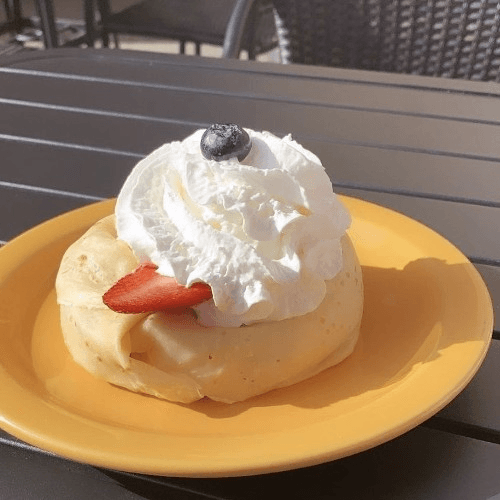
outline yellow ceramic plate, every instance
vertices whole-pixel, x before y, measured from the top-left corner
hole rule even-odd
[[[124,390],[93,378],[71,360],[62,341],[53,286],[60,258],[65,249],[96,220],[112,211],[113,201],[96,204],[58,217],[22,235],[0,250],[0,423],[6,431],[30,443],[69,458],[109,468],[163,475],[209,477],[253,474],[290,469],[336,459],[375,446],[409,430],[442,408],[468,383],[484,358],[491,336],[493,321],[492,305],[486,288],[473,266],[454,246],[426,227],[392,211],[351,198],[344,198],[353,216],[352,236],[363,267],[366,292],[364,316],[360,340],[353,354],[346,361],[302,383],[257,397],[247,402],[229,405],[204,400],[191,405],[174,404]]]

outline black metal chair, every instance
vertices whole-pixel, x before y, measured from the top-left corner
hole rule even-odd
[[[277,41],[272,4],[270,0],[143,0],[121,11],[113,12],[109,0],[85,0],[85,13],[88,46],[93,46],[95,41],[100,38],[104,47],[109,46],[110,35],[124,34],[151,37],[159,37],[179,41],[180,45],[180,52],[184,54],[186,42],[193,42],[196,47],[196,53],[200,54],[201,44],[212,44],[224,47],[223,55],[227,57],[238,57],[241,50],[246,50],[251,59],[276,47]]]
[[[273,0],[276,16],[276,23],[282,62],[329,66],[487,81],[500,81],[500,2],[494,0]]]

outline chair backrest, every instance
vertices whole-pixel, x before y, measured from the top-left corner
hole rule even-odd
[[[500,72],[500,2],[495,0],[274,0],[276,23],[283,62],[341,67],[488,81],[498,81]]]

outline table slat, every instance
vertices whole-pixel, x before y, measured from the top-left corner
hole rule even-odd
[[[324,106],[350,107],[396,113],[402,112],[420,115],[444,116],[467,120],[479,110],[483,121],[498,122],[500,103],[494,98],[500,94],[497,84],[482,83],[478,86],[465,81],[438,80],[402,75],[391,75],[390,81],[371,72],[326,68],[316,68],[296,66],[286,67],[266,63],[253,66],[237,61],[230,62],[193,58],[187,61],[182,57],[166,60],[148,54],[148,61],[132,53],[121,59],[108,59],[104,65],[95,64],[101,54],[90,54],[87,59],[76,58],[72,53],[60,53],[58,58],[32,58],[26,63],[17,62],[14,69],[7,66],[0,68],[0,73],[4,78],[13,77],[29,79],[36,77],[42,86],[37,96],[43,93],[43,80],[64,79],[74,82],[104,82],[129,87],[164,87],[191,89],[199,93],[237,93],[242,96],[279,100],[285,102],[304,101]],[[308,89],[307,98],[304,93],[304,84]],[[444,91],[443,82],[448,88]]]
[[[463,203],[421,198],[408,195],[399,195],[368,191],[360,189],[350,189],[340,188],[339,192],[364,199],[400,212],[423,223],[436,231],[460,248],[463,253],[472,258],[498,262],[500,254],[500,208],[480,206]]]
[[[498,472],[500,449],[497,445],[432,429],[420,427],[392,441],[363,453],[333,462],[298,470],[251,477],[208,479],[193,479],[143,476],[99,469],[0,443],[0,461],[5,465],[0,470],[0,484],[11,493],[11,498],[31,498],[32,485],[23,479],[27,477],[37,485],[37,500],[53,500],[54,484],[59,485],[60,498],[85,499],[91,498],[111,500],[145,498],[152,500],[167,498],[188,500],[209,498],[233,500],[275,499],[278,491],[281,497],[292,500],[338,498],[345,500],[365,498],[381,498],[385,500],[426,499],[432,490],[434,500],[487,500],[500,492],[500,476]]]
[[[95,201],[91,199],[79,198],[22,189],[17,189],[5,187],[0,185],[0,213],[9,214],[9,217],[3,217],[0,227],[0,241],[7,242],[14,237],[51,218],[73,209],[78,208]]]
[[[331,143],[306,138],[301,142],[320,157],[334,184],[340,187],[358,187],[377,191],[402,192],[449,199],[468,200],[474,203],[500,205],[500,192],[496,186],[500,185],[500,165],[492,161],[475,160],[467,158],[450,158],[444,156]],[[124,146],[120,137],[115,138],[114,148],[105,147],[102,143],[96,146],[81,144],[77,138],[70,137],[70,142],[60,140],[56,135],[46,140],[51,142],[44,143],[25,135],[17,140],[0,136],[0,155],[10,160],[3,165],[0,181],[16,182],[95,195],[108,196],[116,195],[126,174],[148,151],[129,151],[131,144]],[[167,138],[158,134],[158,130],[147,139],[152,149],[160,145]],[[34,160],[52,165],[50,172],[31,168]],[[98,183],[94,182],[96,174],[103,179]],[[67,175],[70,168],[73,175]],[[164,133],[174,133],[165,129]]]
[[[493,340],[488,353],[478,372],[469,384],[453,401],[437,414],[438,418],[459,423],[465,426],[475,427],[480,429],[468,429],[464,428],[464,432],[476,433],[500,443],[500,384],[492,384],[491,380],[498,379],[500,360],[500,340]]]
[[[280,135],[290,132],[297,136],[344,143],[429,152],[445,155],[454,154],[489,160],[499,158],[498,138],[499,126],[495,124],[435,119],[431,117],[381,113],[368,113],[363,110],[312,106],[307,103],[284,102],[252,98],[250,107],[247,97],[219,94],[202,95],[180,89],[148,89],[147,94],[140,88],[130,88],[107,84],[82,83],[74,84],[65,80],[56,80],[52,89],[53,95],[76,94],[80,97],[77,103],[72,96],[72,106],[60,109],[51,103],[40,107],[32,97],[25,104],[3,101],[0,110],[4,116],[10,116],[8,123],[2,125],[3,132],[37,137],[35,130],[45,139],[60,135],[60,140],[75,141],[85,133],[85,142],[98,146],[115,148],[118,132],[123,135],[122,145],[128,145],[132,150],[149,151],[148,143],[142,135],[146,129],[156,137],[176,138],[183,137],[191,130],[215,122],[235,121],[246,127],[269,130]],[[40,130],[41,115],[51,120],[51,128]],[[89,116],[95,123],[96,131],[88,128]],[[105,120],[108,124],[107,134],[100,127]],[[176,134],[164,133],[168,128],[177,130]],[[26,120],[26,108],[30,111],[30,119]],[[122,123],[119,128],[114,124],[119,118]],[[113,102],[120,113],[113,112]],[[4,89],[5,84],[0,77],[0,86]],[[2,90],[3,96],[8,95],[8,90]]]
[[[494,325],[496,338],[500,340],[500,267],[496,266],[489,266],[481,264],[474,264],[480,273],[486,284],[493,302],[494,314]],[[497,366],[500,366],[500,362]]]

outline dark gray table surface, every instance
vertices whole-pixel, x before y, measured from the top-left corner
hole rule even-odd
[[[289,66],[121,51],[58,49],[0,59],[0,242],[4,243],[26,230],[65,211],[116,195],[128,172],[139,159],[159,145],[214,122],[236,122],[247,127],[269,130],[279,135],[290,133],[322,159],[337,191],[396,209],[432,227],[460,248],[480,271],[491,293],[496,314],[500,308],[500,86],[494,84],[299,66]],[[107,470],[74,462],[41,451],[0,431],[0,499],[244,499],[267,498],[314,499],[500,499],[500,339],[497,313],[494,338],[484,363],[468,387],[444,409],[415,429],[376,448],[336,461],[292,471],[250,477],[213,479],[157,477]]]

